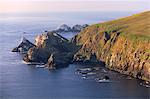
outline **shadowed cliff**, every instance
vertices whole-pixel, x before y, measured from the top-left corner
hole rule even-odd
[[[121,73],[126,74],[145,80],[150,81],[150,11],[149,11],[133,15],[128,17],[115,20],[98,24],[92,25],[88,27],[82,31],[72,39],[72,42],[74,42],[78,45],[82,46],[82,47],[74,56],[74,61],[77,61],[86,60],[90,59],[91,55],[95,54],[96,55],[96,59],[105,62],[107,68],[117,71]]]

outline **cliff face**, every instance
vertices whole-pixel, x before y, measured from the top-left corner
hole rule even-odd
[[[49,32],[46,34],[38,35],[35,40],[35,46],[29,49],[27,54],[24,58],[24,61],[29,62],[34,62],[43,63],[47,64],[44,66],[46,66],[50,69],[56,69],[54,68],[64,67],[69,65],[73,58],[73,56],[77,48],[75,44],[71,43],[70,41],[58,34],[53,32]]]
[[[116,20],[93,25],[88,27],[77,35],[72,39],[72,42],[74,42],[78,45],[81,45],[82,47],[74,56],[74,60],[77,61],[82,59],[83,60],[88,60],[94,53],[96,56],[97,60],[105,62],[106,66],[111,69],[117,71],[121,73],[126,74],[145,80],[150,81],[150,31],[149,33],[150,25],[150,11],[138,14],[128,17]]]

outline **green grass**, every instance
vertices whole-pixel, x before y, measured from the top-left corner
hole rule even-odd
[[[146,60],[146,59],[150,60],[150,56],[141,55],[140,59]]]
[[[145,12],[138,14],[133,15],[128,17],[115,20],[102,23],[98,24],[95,24],[96,27],[99,28],[105,32],[110,33],[117,31],[120,31],[122,35],[126,35],[126,37],[130,38],[132,40],[138,40],[145,41],[150,40],[150,11],[146,11],[148,12]]]
[[[150,36],[143,35],[137,34],[127,33],[123,32],[119,35],[125,37],[133,41],[150,41]]]
[[[150,53],[150,49],[149,49],[144,52]]]
[[[109,34],[113,32],[116,32],[122,28],[114,24],[113,25],[101,24],[97,24],[95,25],[98,29],[99,27],[102,31],[103,29],[103,32],[107,32]]]

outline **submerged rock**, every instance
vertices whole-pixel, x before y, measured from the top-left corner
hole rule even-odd
[[[27,52],[31,47],[36,46],[28,40],[24,37],[23,37],[20,44],[12,50],[12,52],[16,52],[27,53]]]
[[[105,77],[103,79],[107,80],[111,79],[107,76],[103,76]]]

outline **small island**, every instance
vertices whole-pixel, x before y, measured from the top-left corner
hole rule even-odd
[[[51,31],[52,32],[62,33],[63,32],[79,32],[83,30],[84,29],[90,25],[86,24],[81,25],[77,24],[71,27],[66,24],[63,24],[61,25],[57,28],[56,29]]]

